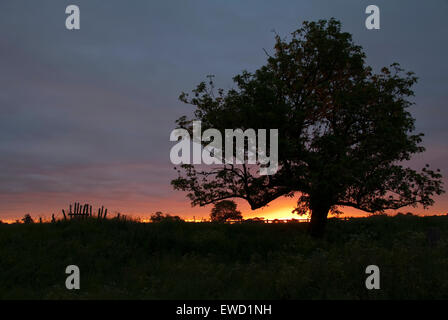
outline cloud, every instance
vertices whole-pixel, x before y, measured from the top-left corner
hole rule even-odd
[[[444,40],[448,31],[445,22],[446,2],[433,0],[430,4],[416,1],[398,2],[376,1],[382,12],[382,30],[369,32],[364,26],[366,1],[346,1],[343,5],[334,1],[179,1],[132,1],[132,5],[123,1],[77,0],[81,10],[81,31],[65,30],[65,1],[38,1],[8,0],[0,3],[0,198],[0,217],[8,212],[29,209],[26,199],[40,199],[38,194],[45,194],[46,199],[34,205],[38,211],[61,203],[48,198],[59,197],[65,201],[72,195],[85,194],[87,198],[114,199],[114,204],[134,211],[159,203],[169,209],[174,203],[179,212],[190,207],[183,194],[172,191],[169,182],[174,173],[169,158],[169,134],[177,118],[192,111],[177,100],[179,93],[191,89],[208,74],[214,74],[218,85],[227,89],[232,86],[231,77],[245,69],[254,70],[265,62],[266,57],[263,48],[270,51],[273,44],[272,28],[281,35],[287,35],[303,21],[334,17],[342,20],[344,29],[354,34],[354,39],[366,49],[369,63],[377,69],[395,61],[401,62],[405,68],[415,71],[420,78],[416,91],[416,106],[411,109],[417,119],[417,129],[425,132],[426,159],[431,160],[447,174],[445,143],[448,131],[445,121],[446,115],[448,72],[445,60],[448,44]],[[173,202],[163,202],[170,196]]]

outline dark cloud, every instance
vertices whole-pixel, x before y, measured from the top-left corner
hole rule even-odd
[[[177,117],[192,111],[177,100],[179,93],[191,89],[208,74],[215,74],[218,85],[230,89],[232,76],[244,69],[253,70],[263,64],[266,58],[263,48],[269,51],[273,43],[273,29],[280,35],[287,35],[303,21],[334,17],[343,21],[344,29],[354,34],[354,40],[365,48],[369,61],[376,69],[396,61],[416,72],[420,79],[416,89],[415,106],[411,109],[417,119],[417,130],[425,132],[426,155],[415,160],[412,165],[419,166],[427,160],[448,174],[446,140],[448,136],[447,119],[448,49],[445,17],[448,7],[447,1],[375,1],[381,10],[381,31],[367,31],[364,26],[366,1],[193,1],[113,1],[91,0],[78,1],[42,0],[38,1],[4,0],[0,5],[0,216],[7,216],[10,210],[30,210],[29,196],[40,192],[50,195],[88,194],[92,198],[137,199],[159,204],[169,197],[173,203],[183,201],[183,194],[171,192],[169,182],[174,173],[169,162],[169,134]],[[65,6],[76,3],[81,9],[81,31],[65,30]],[[438,203],[447,204],[445,196]]]

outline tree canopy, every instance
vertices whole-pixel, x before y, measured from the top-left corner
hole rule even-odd
[[[21,220],[22,220],[24,224],[29,224],[34,223],[34,221],[30,214],[26,214]]]
[[[376,73],[365,63],[366,56],[362,48],[354,43],[350,34],[341,30],[341,23],[334,19],[315,22],[306,22],[286,39],[277,35],[273,54],[267,53],[267,63],[254,72],[245,71],[234,77],[235,88],[226,91],[222,89],[216,90],[202,81],[191,94],[182,93],[180,99],[196,108],[191,120],[184,116],[177,121],[178,127],[191,129],[192,120],[200,120],[204,129],[214,128],[224,132],[224,128],[259,128],[279,130],[279,170],[274,175],[262,176],[256,174],[256,170],[261,164],[252,166],[227,164],[199,168],[187,164],[178,169],[179,177],[171,182],[175,189],[186,191],[193,205],[205,205],[232,198],[241,198],[247,201],[253,210],[259,208],[282,196],[298,196],[296,214],[311,213],[311,233],[317,236],[322,235],[328,213],[337,213],[340,206],[348,206],[372,213],[419,204],[426,208],[434,203],[433,196],[443,193],[440,172],[427,166],[418,171],[404,165],[414,154],[423,152],[425,148],[421,145],[423,134],[415,132],[414,119],[408,109],[412,105],[413,87],[417,80],[415,73],[405,71],[396,62]]]
[[[234,201],[230,200],[224,200],[215,204],[212,210],[211,211],[210,218],[212,222],[224,222],[230,220],[241,220],[242,216],[241,212],[237,210],[237,205]]]

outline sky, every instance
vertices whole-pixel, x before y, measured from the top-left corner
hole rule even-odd
[[[173,143],[168,139],[178,117],[191,114],[193,108],[178,101],[179,93],[192,89],[209,74],[215,75],[216,87],[233,88],[232,77],[244,70],[254,71],[266,62],[265,49],[272,52],[275,32],[284,37],[301,26],[302,21],[335,18],[342,22],[344,31],[352,33],[355,42],[363,47],[368,57],[367,62],[376,70],[398,61],[405,69],[414,71],[419,78],[415,91],[415,106],[410,110],[416,119],[417,131],[425,133],[423,145],[428,150],[408,163],[411,167],[420,168],[427,162],[448,176],[447,150],[448,86],[447,0],[413,1],[311,0],[307,1],[265,0],[192,1],[170,0],[162,1],[70,0],[1,0],[0,5],[0,220],[16,219],[29,212],[32,216],[49,217],[75,201],[107,206],[112,214],[119,212],[143,218],[157,210],[187,218],[207,216],[212,207],[192,208],[184,193],[172,189],[169,182],[177,176],[168,156]],[[245,217],[290,218],[296,199],[277,199],[269,207],[252,212],[244,202],[238,202]],[[65,27],[65,8],[71,4],[79,5],[81,15],[81,29],[69,31]],[[380,7],[381,30],[367,30],[364,23],[366,18],[365,9],[370,3]],[[435,198],[436,204],[429,210],[409,209],[420,214],[448,213],[448,194]],[[360,215],[358,211],[346,209],[346,215]]]

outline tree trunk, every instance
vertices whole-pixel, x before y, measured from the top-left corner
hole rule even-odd
[[[309,226],[309,233],[312,237],[316,238],[320,238],[323,237],[327,220],[327,217],[330,207],[326,206],[322,206],[318,205],[319,206],[313,206],[311,209],[311,220]]]

